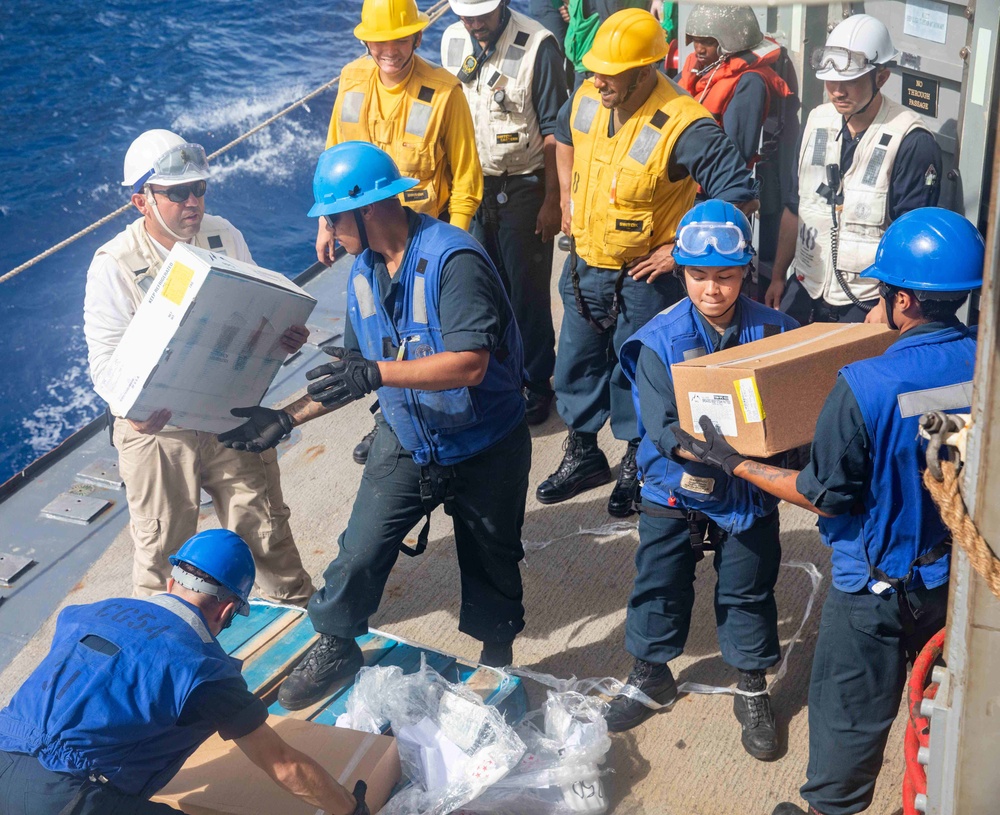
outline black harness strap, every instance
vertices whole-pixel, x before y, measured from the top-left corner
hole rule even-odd
[[[575,239],[570,236],[570,276],[574,291],[574,295],[578,312],[598,334],[602,334],[616,326],[618,316],[622,310],[623,303],[621,295],[626,271],[626,264],[622,265],[615,282],[615,289],[611,307],[606,316],[599,320],[594,318],[582,295],[580,284],[580,277],[576,267],[578,257],[576,251]]]
[[[401,541],[399,548],[401,552],[410,557],[421,556],[426,550],[429,538],[431,515],[439,503],[443,504],[446,513],[452,515],[453,505],[455,497],[453,485],[455,477],[454,468],[431,465],[421,467],[419,483],[420,498],[425,512],[425,519],[417,538],[417,544],[413,548]],[[441,490],[434,487],[443,488],[443,499],[437,500]]]
[[[907,574],[901,578],[892,578],[879,567],[871,567],[870,572],[872,578],[887,584],[894,590],[899,599],[905,633],[913,633],[915,623],[919,620],[923,612],[921,608],[915,607],[907,591],[906,586],[913,578],[915,569],[932,564],[950,553],[952,544],[950,540],[940,544],[916,559],[910,564]]]
[[[703,559],[706,551],[713,551],[719,548],[725,536],[724,531],[706,515],[698,511],[677,509],[652,505],[634,501],[633,509],[654,518],[668,518],[685,520],[688,525],[691,545],[697,562]]]

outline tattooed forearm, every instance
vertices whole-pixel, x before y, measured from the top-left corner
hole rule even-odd
[[[794,478],[798,475],[797,471],[781,468],[751,460],[746,460],[746,466],[747,474],[756,476],[773,483],[783,479]]]
[[[313,401],[307,394],[283,408],[291,417],[293,426],[297,426],[318,416],[323,415],[329,411],[319,403]]]

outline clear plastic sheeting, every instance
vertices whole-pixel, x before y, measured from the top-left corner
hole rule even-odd
[[[513,675],[532,680],[563,693],[571,692],[585,695],[595,693],[611,697],[619,694],[637,701],[654,710],[659,710],[670,706],[658,703],[642,691],[614,677],[576,679],[575,675],[565,679],[516,667],[509,670]],[[741,690],[735,687],[720,687],[691,682],[683,682],[678,687],[678,693],[719,694],[757,696],[772,692],[781,679],[785,676],[789,659],[813,610],[822,577],[816,565],[810,562],[784,561],[780,567],[803,570],[811,581],[811,591],[800,623],[784,652],[783,659],[765,691],[755,692]]]
[[[338,719],[338,725],[376,732],[387,722],[396,736],[403,773],[411,784],[392,797],[381,811],[385,815],[444,815],[462,807],[489,787],[502,779],[520,762],[526,746],[496,708],[487,706],[473,691],[449,682],[424,663],[418,672],[405,676],[399,667],[366,667],[360,671],[347,705],[346,713]]]
[[[602,775],[608,771],[601,768],[611,744],[604,716],[608,704],[596,696],[588,696],[575,692],[549,691],[543,709],[530,713],[515,730],[527,747],[521,762],[506,776],[487,789],[459,812],[478,815],[574,815],[579,812],[599,815],[607,811],[608,805]]]

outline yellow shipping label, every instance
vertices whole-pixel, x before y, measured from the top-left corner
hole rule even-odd
[[[190,267],[175,261],[169,273],[161,294],[176,305],[180,305],[193,278],[194,272]]]
[[[754,377],[750,377],[734,381],[737,398],[741,406],[745,423],[761,423],[766,416]]]

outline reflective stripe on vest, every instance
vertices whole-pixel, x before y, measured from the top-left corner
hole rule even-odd
[[[852,592],[876,586],[875,568],[896,579],[906,576],[912,563],[950,538],[938,512],[922,483],[925,446],[917,440],[920,411],[923,406],[951,411],[967,411],[971,403],[969,382],[975,365],[976,333],[961,325],[915,336],[904,335],[881,356],[850,364],[840,371],[859,404],[870,443],[870,470],[862,500],[862,513],[850,512],[831,518],[819,518],[822,541],[832,548],[832,583],[841,590]],[[914,584],[933,588],[948,581],[949,557],[945,557],[928,564],[914,567]]]
[[[553,36],[547,29],[526,15],[511,10],[509,20],[494,49],[474,81],[462,84],[473,117],[480,160],[485,176],[499,176],[506,172],[512,175],[535,173],[544,167],[543,139],[540,133],[532,92],[534,73],[539,48],[544,41]],[[442,64],[451,73],[458,74],[465,58],[473,53],[472,41],[463,24],[458,21],[443,33],[441,47]],[[493,99],[498,90],[505,94],[502,107]]]
[[[646,346],[662,360],[670,377],[670,365],[706,354],[712,346],[712,339],[690,300],[685,299],[656,316],[624,343],[619,354],[623,372],[632,384],[632,392],[641,438],[636,457],[641,479],[643,499],[660,505],[702,512],[730,533],[736,534],[749,528],[760,517],[766,516],[778,506],[778,500],[741,479],[729,477],[720,470],[695,462],[678,463],[662,455],[642,424],[639,392],[636,382],[636,368],[641,347]],[[769,329],[781,332],[797,327],[797,323],[788,316],[741,296],[739,300],[739,345],[751,342],[770,334]]]
[[[673,239],[677,224],[693,203],[697,188],[696,182],[689,176],[676,183],[668,179],[669,160],[678,136],[694,121],[712,118],[705,109],[677,88],[663,75],[657,73],[657,82],[648,99],[622,126],[613,139],[607,136],[611,111],[604,108],[592,80],[585,80],[574,96],[571,116],[574,157],[571,185],[573,230],[578,255],[590,266],[614,269]]]
[[[452,173],[442,146],[445,123],[445,112],[450,92],[459,84],[457,79],[442,68],[432,65],[415,54],[412,70],[398,103],[387,119],[382,119],[378,104],[372,100],[377,96],[378,68],[369,55],[351,62],[341,71],[338,95],[331,117],[327,147],[350,140],[357,140],[371,143],[390,154],[402,175],[418,179],[419,184],[399,195],[401,202],[419,212],[438,216],[447,203],[451,191]]]
[[[840,216],[838,264],[851,290],[859,300],[877,298],[878,282],[857,277],[873,262],[879,241],[889,223],[889,198],[892,167],[904,137],[910,132],[923,126],[920,116],[883,96],[879,111],[858,145],[851,167],[843,177],[844,202]],[[826,181],[826,165],[840,163],[841,141],[837,138],[844,120],[831,103],[827,103],[811,111],[805,128],[799,160],[799,232],[792,269],[810,296],[839,306],[851,303],[839,285],[833,271],[831,252],[831,234],[832,220],[830,203],[817,192]]]

